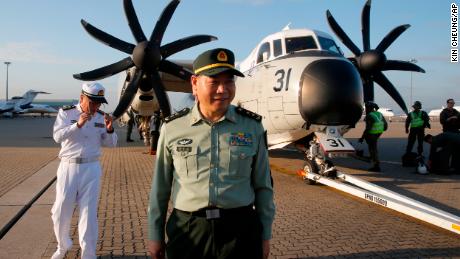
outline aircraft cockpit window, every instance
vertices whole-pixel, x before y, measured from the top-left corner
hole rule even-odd
[[[280,56],[282,53],[282,43],[281,39],[278,39],[273,41],[274,51],[274,57]]]
[[[330,51],[338,54],[342,54],[343,55],[334,41],[330,39],[322,37],[318,37],[318,39],[322,48],[322,49]]]
[[[298,51],[310,49],[318,49],[318,48],[314,39],[312,36],[305,36],[307,37],[302,37],[286,38],[286,53],[292,53]]]
[[[261,63],[262,62],[267,61],[270,55],[270,45],[267,41],[260,46],[257,57],[257,63]]]

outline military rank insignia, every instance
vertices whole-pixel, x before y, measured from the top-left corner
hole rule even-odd
[[[104,128],[105,126],[105,124],[101,123],[94,123],[94,126],[100,128]]]
[[[236,133],[231,133],[229,142],[230,146],[251,146],[253,141],[252,138],[252,134],[248,133],[243,133],[240,132]]]
[[[192,151],[192,147],[188,146],[178,146],[177,145],[176,150],[181,156],[185,156],[186,155]]]

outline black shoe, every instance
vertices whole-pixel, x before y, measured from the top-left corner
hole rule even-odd
[[[381,170],[379,166],[374,166],[370,168],[369,167],[368,171],[375,172],[381,172]]]
[[[135,141],[129,138],[125,141],[128,142],[133,142]]]

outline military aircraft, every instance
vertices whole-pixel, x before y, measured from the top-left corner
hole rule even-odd
[[[353,152],[353,148],[341,135],[354,126],[361,118],[363,102],[374,100],[374,82],[380,85],[398,104],[407,113],[404,100],[393,85],[381,71],[398,70],[418,72],[425,72],[422,68],[410,62],[387,59],[384,52],[410,25],[401,25],[392,30],[378,45],[375,49],[371,49],[369,39],[369,25],[371,1],[367,0],[362,12],[362,25],[363,47],[362,51],[352,42],[335,20],[328,10],[326,14],[330,27],[338,37],[353,53],[354,57],[346,58],[330,35],[321,31],[306,29],[292,29],[287,26],[281,31],[265,37],[239,65],[239,68],[246,76],[235,80],[237,89],[234,103],[261,115],[263,124],[268,133],[268,143],[271,148],[281,148],[293,142],[305,150],[306,170],[327,175],[335,170],[329,158],[333,156],[340,156]],[[131,0],[124,0],[124,10],[132,33],[137,42],[136,46],[106,33],[83,20],[82,24],[85,30],[100,42],[131,55],[115,63],[90,71],[73,75],[76,79],[92,81],[101,79],[124,71],[128,71],[119,103],[113,113],[114,118],[119,118],[130,107],[139,113],[152,114],[161,110],[161,116],[169,116],[172,107],[165,91],[191,92],[190,79],[192,61],[172,62],[166,59],[171,55],[187,48],[217,39],[209,35],[195,35],[162,45],[163,34],[180,0],[172,0],[166,7],[160,16],[150,38],[146,38],[138,22]]]

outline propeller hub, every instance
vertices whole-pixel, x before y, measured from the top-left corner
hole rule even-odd
[[[365,71],[381,71],[383,68],[387,60],[385,54],[374,50],[370,50],[365,52],[358,58],[358,62],[359,68]]]
[[[155,45],[151,46],[147,40],[142,42],[138,43],[133,52],[132,57],[133,61],[135,65],[138,69],[150,71],[157,68],[162,58],[159,47]]]

